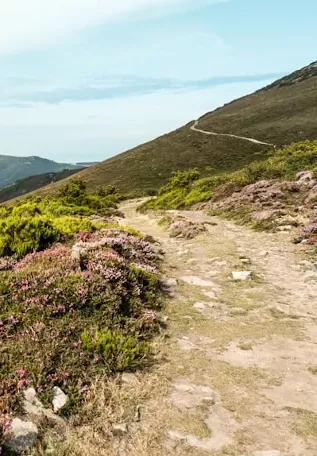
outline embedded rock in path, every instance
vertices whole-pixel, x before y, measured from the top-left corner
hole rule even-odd
[[[204,279],[199,278],[201,277],[193,276],[183,276],[181,279],[186,283],[202,287],[212,287],[216,285],[211,281]]]
[[[252,272],[250,271],[233,271],[231,274],[232,279],[236,281],[242,281],[251,280],[252,278]]]
[[[9,431],[11,436],[9,441],[5,443],[5,448],[13,454],[21,454],[25,452],[34,446],[37,440],[38,436],[38,428],[33,422],[29,421],[23,421],[18,418],[13,418]]]
[[[52,403],[53,405],[54,412],[56,413],[62,409],[66,404],[68,400],[68,396],[58,387],[56,385],[53,389],[53,395],[54,395]]]

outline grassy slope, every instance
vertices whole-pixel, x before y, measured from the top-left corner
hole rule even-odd
[[[4,202],[8,200],[12,199],[48,185],[53,182],[57,182],[70,176],[71,176],[79,171],[77,169],[73,170],[66,170],[56,173],[49,173],[31,176],[20,180],[16,182],[12,185],[3,189],[0,189],[0,203]]]
[[[191,131],[189,124],[177,130],[103,162],[81,172],[78,176],[86,181],[90,190],[101,184],[114,184],[123,192],[134,195],[157,189],[167,181],[173,171],[197,167],[206,174],[211,174],[211,169],[217,172],[236,170],[257,159],[265,158],[267,151],[266,146],[257,145],[238,139],[209,136]],[[314,66],[301,70],[301,80],[297,72],[277,82],[270,87],[235,101],[201,118],[199,127],[224,133],[228,132],[264,140],[278,144],[288,144],[293,141],[317,138],[317,125],[314,121],[317,116],[317,79]],[[53,193],[62,184],[58,183],[45,188],[45,193]]]
[[[268,87],[233,102],[202,117],[199,124],[202,129],[215,131],[221,133],[231,133],[243,136],[247,136],[279,145],[287,144],[305,139],[317,139],[317,126],[316,122],[317,110],[317,67],[309,66],[278,81]]]

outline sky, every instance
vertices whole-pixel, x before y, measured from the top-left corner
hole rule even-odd
[[[282,76],[317,60],[317,31],[315,24],[317,4],[314,0],[187,0],[0,0],[0,154],[20,156],[36,155],[62,162],[100,161],[174,129],[232,100],[262,87]]]

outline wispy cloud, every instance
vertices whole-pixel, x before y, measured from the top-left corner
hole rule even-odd
[[[25,107],[25,105],[41,103],[52,104],[57,104],[63,102],[88,101],[120,98],[139,95],[153,94],[163,90],[172,92],[200,90],[226,84],[235,84],[251,82],[259,82],[278,78],[282,74],[261,74],[257,75],[227,76],[195,80],[181,80],[162,78],[157,79],[140,77],[124,76],[99,77],[80,85],[76,87],[56,87],[38,90],[34,90],[34,84],[31,80],[29,85],[26,80],[6,80],[11,90],[4,90],[0,96],[0,104],[7,106],[18,106]]]
[[[29,0],[25,1],[17,0],[1,1],[0,12],[0,55],[18,51],[44,47],[58,42],[66,37],[72,36],[78,31],[110,21],[136,16],[169,14],[180,10],[184,11],[210,4],[223,2],[228,0],[103,0]]]

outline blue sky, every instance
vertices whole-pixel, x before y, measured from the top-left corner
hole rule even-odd
[[[315,0],[155,0],[27,0],[11,0],[0,5],[0,122],[1,154],[16,155],[38,155],[63,162],[102,160],[175,128],[235,98],[253,91],[283,75],[317,60],[317,30],[315,26],[317,7]]]

